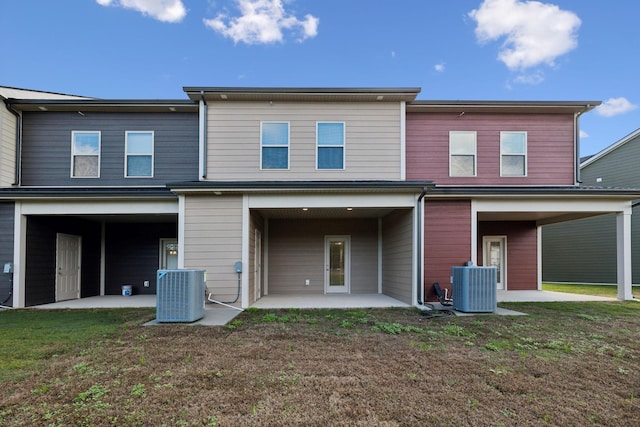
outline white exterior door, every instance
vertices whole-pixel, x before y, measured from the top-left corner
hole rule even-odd
[[[497,290],[506,290],[506,236],[485,236],[483,239],[483,266],[492,266],[496,267]]]
[[[81,237],[79,236],[57,233],[56,250],[56,264],[55,297],[56,301],[61,301],[80,298],[81,268]]]
[[[350,236],[325,236],[325,293],[350,293]]]

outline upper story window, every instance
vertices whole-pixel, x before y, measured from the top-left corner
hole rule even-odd
[[[344,169],[345,125],[343,122],[317,122],[317,169],[330,169],[339,170]]]
[[[450,131],[449,136],[450,168],[450,176],[464,176],[471,177],[476,176],[476,131]]]
[[[522,176],[526,176],[527,172],[527,136],[526,132],[509,132],[500,132],[501,167],[501,176],[505,177]]]
[[[72,131],[72,142],[71,177],[96,178],[100,177],[100,154],[101,132],[97,131]]]
[[[289,169],[289,122],[261,122],[261,169]]]
[[[154,132],[150,131],[127,131],[125,145],[125,177],[153,177],[154,138]]]

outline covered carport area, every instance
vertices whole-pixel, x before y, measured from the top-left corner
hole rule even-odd
[[[127,189],[123,190],[105,189],[65,189],[58,192],[53,189],[22,189],[12,195],[15,207],[14,222],[13,307],[21,307],[94,296],[119,294],[123,284],[132,284],[138,294],[155,294],[155,273],[163,256],[161,244],[165,241],[174,242],[177,250],[177,198],[165,189]]]

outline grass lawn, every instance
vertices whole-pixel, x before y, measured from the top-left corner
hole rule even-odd
[[[155,316],[153,309],[51,311],[19,310],[0,312],[0,426],[126,425],[131,426],[263,426],[267,425],[342,426],[510,426],[514,425],[637,426],[640,410],[640,302],[562,303],[501,303],[503,307],[529,314],[517,317],[492,315],[426,317],[414,309],[305,310],[246,310],[224,328],[170,324],[146,327],[141,324]]]
[[[542,289],[548,291],[583,294],[609,297],[616,298],[617,296],[617,286],[611,285],[572,284],[564,283],[560,284],[556,283],[542,283]],[[632,286],[632,293],[636,299],[640,299],[640,286]]]

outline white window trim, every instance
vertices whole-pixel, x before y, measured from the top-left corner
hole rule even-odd
[[[501,131],[500,134],[500,177],[513,178],[528,177],[528,133],[525,131]],[[514,134],[512,133],[524,134],[524,153],[518,154],[512,154],[514,153],[507,154],[503,153],[502,146],[502,142],[503,134]],[[524,156],[524,175],[503,175],[503,156]]]
[[[154,178],[155,169],[154,165],[155,161],[155,132],[149,130],[145,131],[141,130],[135,131],[125,131],[125,142],[124,165],[124,177],[136,179],[137,178]],[[151,156],[151,174],[148,176],[133,176],[128,174],[128,156],[129,158],[128,150],[129,134],[151,134],[151,153],[147,154],[133,154],[130,156]]]
[[[316,171],[335,171],[346,170],[346,122],[342,121],[316,121]],[[343,136],[342,145],[319,145],[318,126],[320,124],[342,124],[343,128]],[[318,155],[320,147],[327,148],[342,148],[343,154],[342,164],[342,168],[319,168],[319,155]]]
[[[72,131],[71,140],[71,160],[70,177],[76,179],[91,179],[100,178],[101,168],[101,131],[89,130],[78,130],[76,131]],[[98,170],[96,176],[74,176],[75,156],[76,158],[75,150],[75,134],[98,134]]]
[[[477,165],[477,131],[465,131],[460,130],[456,131],[449,131],[449,177],[477,177],[478,170]],[[473,134],[474,138],[474,150],[473,154],[474,158],[474,173],[470,175],[456,175],[452,174],[452,160],[451,162],[453,156],[451,152],[451,138],[453,134]]]
[[[275,120],[271,121],[260,121],[260,155],[259,166],[261,171],[283,171],[290,170],[291,166],[291,126],[289,121],[282,121]],[[287,149],[287,168],[263,168],[263,148],[265,148],[263,145],[263,124],[287,124],[287,145],[271,145],[265,147],[269,148],[286,147]]]

